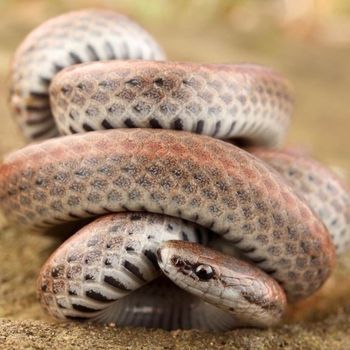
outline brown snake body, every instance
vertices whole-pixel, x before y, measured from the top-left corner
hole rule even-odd
[[[252,154],[214,137],[243,139],[246,144],[270,146],[281,145],[288,126],[292,105],[288,83],[271,69],[250,65],[197,65],[188,63],[132,61],[111,61],[76,65],[44,80],[28,71],[43,47],[33,48],[33,38],[45,37],[45,24],[27,39],[16,55],[13,72],[11,102],[24,133],[31,139],[56,134],[55,124],[63,134],[74,134],[30,145],[8,156],[0,167],[0,206],[10,220],[23,228],[41,230],[67,222],[106,215],[84,227],[55,252],[42,269],[38,282],[39,294],[42,304],[54,317],[91,319],[101,322],[115,321],[122,325],[158,326],[169,329],[178,328],[226,329],[241,325],[266,326],[276,324],[282,317],[287,299],[292,302],[316,292],[328,277],[334,262],[335,245],[339,253],[349,241],[350,201],[343,184],[326,169],[312,160],[292,153],[257,149]],[[150,295],[158,293],[157,281],[139,291],[135,291],[160,276],[160,271],[191,295],[177,289],[173,295],[183,295],[182,304],[174,305],[158,296],[159,307]],[[207,241],[198,230],[199,225],[224,238],[223,243],[233,245],[247,262],[201,245]],[[46,36],[56,42],[59,25],[75,16],[79,19],[94,17],[92,26],[117,18],[111,14],[85,11],[47,22],[46,27],[55,29]],[[96,49],[93,42],[83,42],[79,47],[85,52],[95,52],[94,58],[117,58],[103,56],[112,46],[113,39],[100,32]],[[151,48],[138,50],[147,52],[144,58],[162,58],[161,50],[143,33]],[[75,51],[75,44],[66,39],[71,50],[61,52],[63,57],[83,61],[83,54]],[[81,32],[82,23],[67,30],[73,38]],[[50,70],[55,59],[48,49]],[[128,21],[123,18],[123,30],[128,31]],[[286,181],[272,166],[286,176]],[[51,109],[57,123],[52,122]],[[174,288],[166,284],[164,291]]]

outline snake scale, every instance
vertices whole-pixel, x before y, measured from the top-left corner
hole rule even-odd
[[[256,65],[204,64],[165,61],[164,52],[147,32],[124,16],[105,10],[84,10],[66,14],[48,21],[29,34],[15,54],[11,72],[10,104],[12,112],[24,135],[32,144],[8,155],[0,166],[0,206],[9,221],[25,230],[44,231],[54,227],[63,233],[68,222],[80,222],[82,228],[59,247],[43,266],[38,279],[38,296],[44,308],[57,319],[89,320],[97,322],[171,329],[188,328],[223,330],[241,326],[267,327],[280,322],[287,304],[308,296],[318,290],[331,273],[336,253],[341,254],[349,244],[350,201],[346,187],[332,172],[308,156],[288,150],[280,150],[289,126],[293,103],[289,83],[275,70]]]

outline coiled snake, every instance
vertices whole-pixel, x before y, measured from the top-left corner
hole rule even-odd
[[[10,221],[23,229],[42,230],[68,222],[103,216],[90,222],[55,251],[43,267],[38,280],[38,292],[41,303],[51,315],[59,319],[88,319],[98,322],[115,322],[119,325],[138,325],[167,328],[227,329],[238,326],[270,326],[278,323],[283,315],[287,300],[292,302],[315,292],[329,276],[336,252],[344,251],[349,241],[350,201],[344,185],[330,171],[306,156],[290,151],[271,149],[281,145],[288,128],[293,103],[288,82],[273,70],[255,65],[206,65],[165,61],[163,51],[145,31],[127,18],[109,11],[85,10],[66,14],[46,22],[28,36],[17,51],[12,67],[10,104],[15,117],[28,140],[44,139],[62,134],[67,136],[36,142],[7,156],[0,168],[0,206]],[[266,147],[243,150],[226,140],[250,146]]]

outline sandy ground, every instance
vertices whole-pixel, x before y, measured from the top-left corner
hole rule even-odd
[[[0,343],[7,349],[95,349],[126,349],[139,350],[144,349],[163,350],[224,349],[236,350],[241,349],[249,350],[272,349],[297,350],[306,349],[324,350],[349,349],[350,337],[348,331],[348,327],[350,320],[350,308],[347,313],[334,316],[322,322],[311,324],[286,326],[273,330],[237,330],[226,333],[214,334],[202,333],[197,331],[167,332],[159,330],[129,329],[119,329],[108,327],[79,326],[71,324],[60,325],[37,321],[28,321],[12,322],[8,320],[0,320]]]
[[[120,329],[112,327],[100,327],[53,323],[42,311],[36,299],[35,282],[38,270],[50,253],[59,243],[59,238],[32,235],[9,228],[4,228],[0,235],[0,264],[1,268],[0,283],[0,349],[168,349],[331,349],[349,349],[345,346],[350,343],[350,305],[349,292],[350,254],[339,260],[336,271],[319,293],[311,298],[290,308],[289,313],[284,325],[272,330],[237,330],[221,334],[215,334],[193,331],[181,331],[169,332],[158,330],[132,329]]]
[[[238,330],[222,334],[213,334],[188,331],[167,332],[158,330],[126,329],[60,324],[55,324],[45,316],[37,302],[35,294],[35,280],[41,265],[60,242],[59,238],[40,236],[17,231],[0,219],[0,327],[0,349],[221,349],[349,349],[350,339],[350,253],[339,260],[335,272],[319,293],[310,299],[292,307],[284,324],[274,330]],[[218,23],[212,26],[201,23],[194,27],[186,22],[170,18],[155,22],[139,17],[140,21],[155,35],[173,60],[184,60],[214,62],[232,62],[251,61],[272,66],[283,72],[291,81],[295,89],[296,109],[288,144],[295,145],[312,152],[322,161],[330,165],[349,181],[350,167],[349,153],[350,143],[348,132],[350,125],[348,98],[350,83],[350,49],[329,47],[294,40],[275,32],[250,34],[236,33],[234,29]],[[24,144],[9,115],[6,104],[6,79],[10,58],[15,48],[26,33],[46,18],[55,14],[58,10],[42,5],[43,1],[35,1],[30,8],[19,10],[9,6],[2,8],[3,19],[0,24],[0,121],[0,156]],[[65,11],[72,6],[64,2],[59,11]]]

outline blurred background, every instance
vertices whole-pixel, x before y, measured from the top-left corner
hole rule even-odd
[[[146,28],[161,44],[171,60],[219,63],[252,62],[271,66],[282,72],[291,81],[295,91],[296,108],[287,144],[309,151],[326,164],[330,165],[350,182],[350,110],[348,106],[350,99],[350,0],[73,0],[0,0],[0,157],[24,144],[9,114],[7,106],[7,78],[11,59],[17,46],[30,31],[47,19],[67,11],[91,7],[113,9],[127,14]],[[0,236],[0,255],[3,261],[0,279],[0,315],[18,318],[43,318],[35,296],[35,281],[40,265],[57,244],[52,238],[32,236],[11,230],[3,230]],[[331,304],[339,305],[349,298],[349,281],[350,261],[349,255],[338,270],[337,277],[330,280],[325,292],[320,297],[319,309],[329,309]],[[16,294],[12,293],[18,286],[28,286]]]

